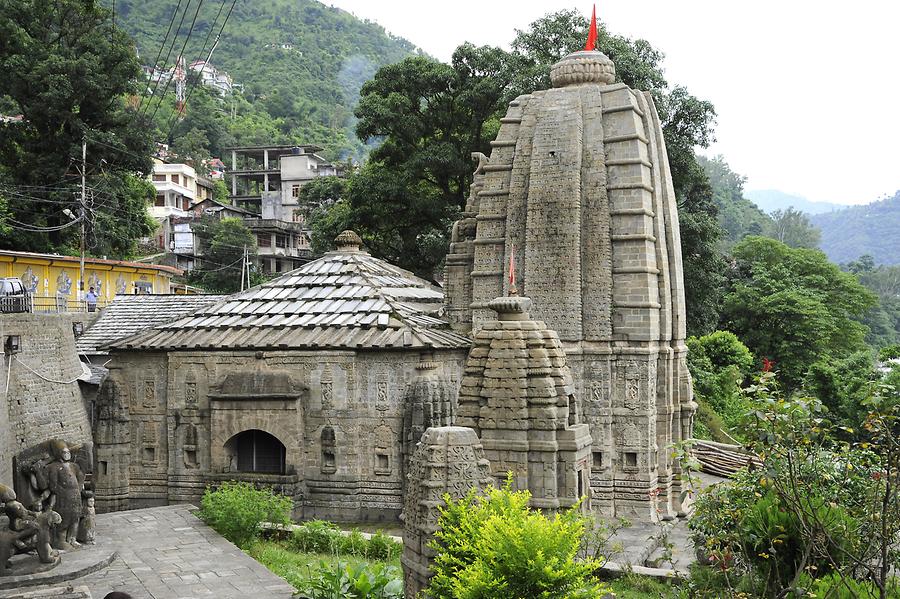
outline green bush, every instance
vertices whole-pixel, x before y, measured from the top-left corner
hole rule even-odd
[[[366,556],[368,547],[368,541],[358,529],[354,529],[348,534],[341,534],[338,552],[345,555]]]
[[[436,554],[432,567],[434,574],[429,586],[429,595],[435,599],[539,598],[568,599],[601,597],[606,589],[591,579],[597,564],[593,559],[575,560],[585,528],[583,517],[575,507],[550,518],[528,508],[529,492],[512,492],[508,482],[505,489],[490,489],[482,496],[473,491],[457,502],[445,496],[446,507],[442,508],[439,526],[431,545]]]
[[[230,481],[223,483],[217,490],[207,488],[201,500],[200,518],[230,541],[242,548],[246,548],[260,533],[260,523],[267,522],[285,525],[290,522],[290,515],[293,504],[292,499],[275,493],[269,488],[258,489],[251,483]]]
[[[305,523],[295,529],[291,539],[292,546],[298,551],[308,553],[339,553],[342,545],[342,536],[337,526],[329,522],[320,520],[314,520]]]
[[[403,583],[397,567],[363,563],[355,565],[340,563],[330,568],[326,563],[322,562],[300,593],[312,599],[401,599],[403,595]]]
[[[831,573],[826,576],[814,579],[805,574],[800,580],[798,587],[806,593],[806,597],[813,599],[877,599],[881,596],[875,584],[864,581],[860,581],[847,577],[842,577],[835,573]],[[887,590],[887,597],[892,598],[900,597],[900,581],[894,579]]]
[[[402,548],[402,543],[397,542],[387,535],[379,531],[371,537],[368,542],[367,557],[371,559],[387,561],[391,561],[401,554]]]

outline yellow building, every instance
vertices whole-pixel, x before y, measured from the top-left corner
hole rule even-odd
[[[0,250],[0,277],[18,277],[34,297],[35,310],[51,305],[58,306],[63,299],[70,307],[78,304],[79,257]],[[85,258],[85,291],[92,286],[99,297],[98,304],[102,306],[111,301],[116,294],[165,294],[173,292],[173,276],[180,275],[182,271],[173,267],[133,262],[90,258]]]

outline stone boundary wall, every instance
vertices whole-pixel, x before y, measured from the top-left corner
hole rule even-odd
[[[90,420],[85,408],[77,379],[83,372],[76,350],[73,329],[73,322],[87,323],[95,316],[84,314],[0,314],[0,349],[3,353],[0,362],[0,393],[3,397],[0,421],[0,483],[13,486],[12,458],[23,450],[50,439],[59,438],[76,445],[91,442]],[[8,356],[4,350],[9,336],[20,336],[20,350]]]

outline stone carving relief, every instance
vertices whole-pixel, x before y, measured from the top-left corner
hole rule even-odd
[[[142,404],[146,408],[153,408],[157,407],[156,391],[155,386],[155,380],[146,380],[144,383],[144,390]]]
[[[185,407],[188,408],[196,408],[198,405],[198,399],[197,382],[186,382],[184,387]]]
[[[389,384],[388,375],[385,373],[380,373],[377,378],[376,383],[376,390],[375,407],[378,411],[383,412],[389,408]]]
[[[197,469],[200,465],[198,459],[198,436],[196,426],[191,423],[184,424],[184,438],[182,447],[183,453],[183,462],[185,467],[189,469]]]
[[[156,466],[158,453],[158,428],[156,422],[148,421],[142,422],[142,430],[141,439],[142,443],[141,458],[142,464],[146,466]]]
[[[328,410],[333,408],[334,392],[331,365],[329,364],[325,364],[320,378],[321,388],[321,394],[322,410]]]
[[[390,426],[383,419],[380,424],[375,430],[375,461],[374,470],[376,474],[383,475],[387,475],[391,473],[393,468],[392,458],[393,448],[397,443],[397,436]]]
[[[635,360],[628,360],[625,365],[624,381],[623,400],[624,406],[631,410],[638,410],[646,407],[646,400],[641,393],[641,380],[647,376],[647,367],[646,363],[640,363]]]
[[[332,474],[336,472],[336,441],[334,428],[327,426],[322,429],[320,437],[321,453],[321,472],[325,474]]]

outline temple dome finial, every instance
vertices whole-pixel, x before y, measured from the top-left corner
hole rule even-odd
[[[554,87],[562,87],[584,83],[611,84],[615,82],[615,65],[606,55],[596,49],[598,34],[596,19],[596,5],[594,5],[590,25],[588,37],[583,51],[574,52],[565,57],[551,67],[551,81]]]
[[[358,234],[351,230],[344,230],[334,239],[337,251],[360,251],[363,242],[362,241]]]

